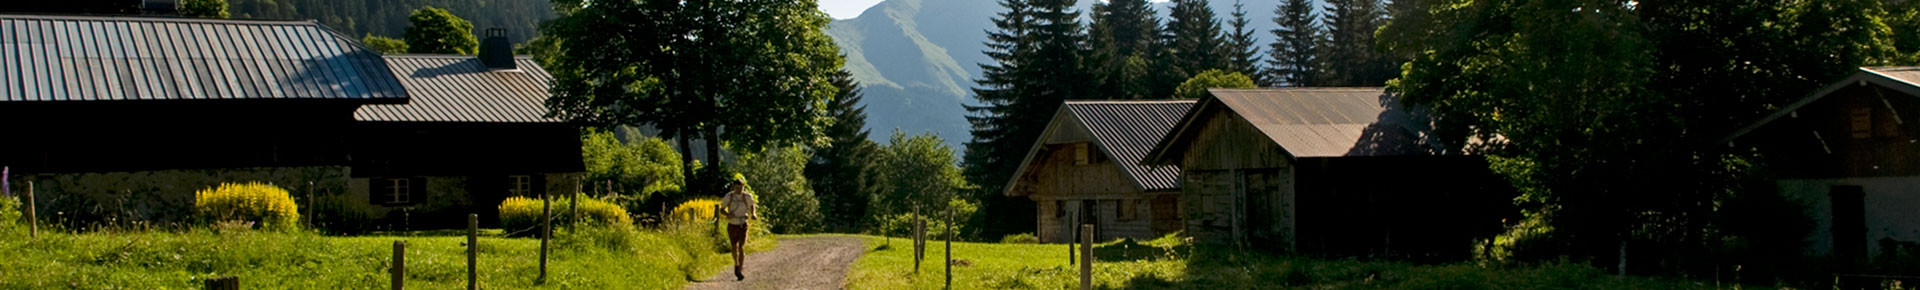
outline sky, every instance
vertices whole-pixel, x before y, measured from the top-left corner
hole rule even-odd
[[[883,0],[819,0],[819,5],[821,9],[827,13],[834,19],[847,19],[856,17],[866,9],[882,1]]]

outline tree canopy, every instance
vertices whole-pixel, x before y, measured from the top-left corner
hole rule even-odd
[[[1196,99],[1206,97],[1208,89],[1217,88],[1237,88],[1244,89],[1257,87],[1254,81],[1249,77],[1238,72],[1232,72],[1215,69],[1205,71],[1181,83],[1178,87],[1175,95],[1180,98],[1189,99]]]
[[[222,19],[230,17],[228,3],[224,0],[183,0],[177,4],[178,8],[177,13],[182,16],[202,18],[217,18]]]
[[[407,53],[409,48],[408,44],[401,40],[388,37],[377,36],[369,34],[362,37],[362,43],[372,49],[380,52],[384,54],[394,54]]]
[[[473,24],[445,10],[428,6],[413,11],[409,17],[410,25],[403,36],[410,53],[449,54],[473,55],[478,53],[479,42],[473,34]]]
[[[561,0],[554,4],[565,15],[543,26],[551,54],[548,69],[555,76],[553,94],[548,100],[549,115],[580,123],[596,125],[648,125],[661,129],[663,137],[676,138],[684,146],[689,139],[702,138],[710,148],[725,147],[746,152],[756,152],[788,143],[818,144],[825,140],[819,131],[832,122],[825,109],[838,90],[830,78],[844,63],[836,47],[823,31],[829,19],[810,1],[635,1],[585,2]],[[719,154],[709,154],[709,164],[720,164]]]

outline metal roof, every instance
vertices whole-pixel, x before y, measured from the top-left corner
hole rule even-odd
[[[1166,134],[1194,104],[1195,100],[1176,100],[1168,101],[1069,101],[1062,106],[1074,115],[1094,136],[1094,142],[1144,191],[1179,189],[1180,168],[1176,166],[1149,166],[1141,165],[1142,160],[1160,138]]]
[[[0,102],[34,102],[229,99],[337,99],[373,102],[404,102],[406,96],[376,52],[313,21],[269,21],[128,17],[21,15],[0,15]]]
[[[1049,125],[1049,131],[1061,125],[1078,126],[1092,135],[1093,142],[1130,180],[1136,188],[1147,192],[1179,189],[1180,168],[1176,166],[1144,166],[1140,162],[1162,136],[1167,133],[1194,104],[1195,100],[1155,100],[1151,101],[1065,101]],[[1037,140],[1009,182],[1018,182],[1040,150],[1042,144],[1047,144],[1048,140]],[[1010,183],[1006,188],[1009,195],[1015,187]],[[1074,124],[1060,124],[1060,122],[1074,122]],[[1041,136],[1051,136],[1050,132]]]
[[[1420,149],[1413,118],[1391,101],[1392,95],[1386,94],[1383,87],[1364,88],[1279,88],[1257,89],[1215,89],[1181,120],[1174,132],[1165,136],[1149,156],[1164,163],[1171,162],[1162,156],[1169,147],[1189,142],[1195,122],[1204,121],[1201,115],[1230,112],[1238,115],[1294,158],[1369,156],[1424,155],[1425,151]]]
[[[408,104],[382,105],[362,105],[354,114],[356,121],[395,122],[475,122],[498,123],[558,123],[562,120],[542,117],[548,111],[544,104],[549,95],[551,76],[534,61],[526,57],[515,58],[518,70],[496,70],[488,68],[479,58],[468,56],[444,55],[389,55],[384,57],[394,75],[404,87],[411,99]]]

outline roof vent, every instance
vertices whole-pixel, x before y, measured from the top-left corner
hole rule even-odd
[[[506,30],[499,28],[490,28],[485,31],[486,36],[482,43],[479,54],[479,58],[487,67],[497,70],[512,70],[517,69],[515,62],[511,43],[506,36]]]

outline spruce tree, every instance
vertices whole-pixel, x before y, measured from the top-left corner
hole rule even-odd
[[[969,179],[980,185],[975,194],[983,203],[983,220],[976,221],[989,237],[1032,230],[1033,206],[1030,200],[999,195],[1011,174],[1064,100],[1088,97],[1092,87],[1082,66],[1085,55],[1086,35],[1078,21],[1079,13],[1072,9],[1072,0],[1002,0],[1002,6],[1009,8],[994,20],[996,31],[989,32],[988,55],[996,60],[996,64],[984,65],[983,79],[978,81],[981,87],[975,89],[976,98],[983,105],[968,107],[974,136],[967,145],[966,170]]]
[[[1328,0],[1324,21],[1327,33],[1319,47],[1321,51],[1318,56],[1323,60],[1320,85],[1331,86],[1381,86],[1392,74],[1391,62],[1374,49],[1374,32],[1384,23],[1386,15],[1381,0]]]
[[[1275,41],[1271,43],[1268,52],[1268,79],[1272,86],[1291,86],[1295,87],[1312,86],[1316,84],[1318,68],[1317,41],[1324,36],[1312,8],[1312,0],[1286,0],[1276,6],[1274,21],[1277,27],[1270,32],[1275,36]]]
[[[1226,67],[1227,57],[1219,53],[1225,41],[1222,37],[1222,30],[1206,0],[1174,0],[1169,19],[1162,34],[1162,55],[1157,58],[1163,61],[1157,71],[1160,75],[1155,84],[1155,96],[1171,96],[1175,87],[1180,83],[1193,75],[1206,70]]]
[[[1221,53],[1227,57],[1226,70],[1239,73],[1252,79],[1255,84],[1262,86],[1271,86],[1270,82],[1261,71],[1258,61],[1259,49],[1254,38],[1254,32],[1246,27],[1251,23],[1247,18],[1243,3],[1236,0],[1232,14],[1233,19],[1229,22],[1233,29],[1225,38],[1226,42]]]
[[[1090,30],[1091,53],[1086,66],[1091,74],[1098,79],[1097,97],[1131,99],[1144,98],[1152,96],[1149,89],[1152,80],[1146,68],[1152,56],[1151,52],[1157,39],[1159,22],[1147,0],[1114,0],[1107,3],[1096,3],[1093,7],[1092,24]]]
[[[863,228],[867,214],[869,197],[876,193],[878,187],[875,157],[879,149],[877,144],[869,139],[869,131],[864,127],[866,118],[858,83],[852,79],[852,74],[844,69],[832,75],[831,82],[840,89],[834,100],[828,103],[827,112],[836,121],[822,131],[828,139],[828,146],[816,148],[812,158],[805,169],[805,175],[819,201],[821,214],[830,229],[854,229]]]

